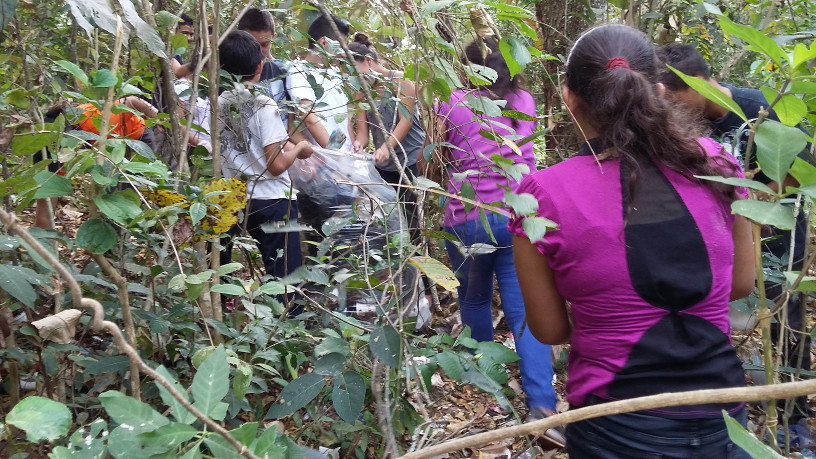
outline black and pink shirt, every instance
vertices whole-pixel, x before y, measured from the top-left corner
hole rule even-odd
[[[628,201],[628,173],[615,158],[599,162],[591,155],[580,155],[526,177],[516,192],[533,194],[539,202],[538,215],[559,223],[559,229],[547,233],[536,245],[554,272],[557,290],[569,303],[573,326],[568,366],[567,399],[572,406],[583,406],[590,395],[605,400],[625,399],[666,392],[745,386],[744,372],[731,343],[728,310],[734,255],[732,228],[735,219],[728,204],[719,199],[711,190],[671,170],[651,164],[642,165],[638,192]],[[668,416],[718,416],[721,409],[736,409],[739,404],[673,407],[660,410]],[[725,158],[718,143],[710,139],[699,140],[711,157]],[[514,217],[508,227],[516,235],[525,236],[521,217]],[[632,202],[628,216],[624,211],[625,202]]]

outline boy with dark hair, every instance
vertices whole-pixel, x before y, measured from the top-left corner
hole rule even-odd
[[[284,100],[288,99],[285,83],[287,73],[275,62],[271,52],[271,43],[276,36],[274,18],[270,12],[253,7],[247,10],[239,20],[237,29],[248,32],[259,43],[264,62],[259,82],[255,86],[278,103],[285,125],[288,120],[288,116],[281,106]]]
[[[288,142],[287,131],[282,122],[276,101],[259,91],[251,92],[252,87],[260,80],[264,59],[258,41],[246,31],[232,31],[218,48],[221,68],[242,82],[219,96],[219,121],[223,174],[225,178],[238,178],[247,177],[247,194],[249,199],[246,226],[251,236],[257,240],[267,274],[280,278],[302,265],[298,232],[280,233],[267,233],[260,227],[266,223],[293,220],[297,220],[297,206],[293,196],[289,196],[291,182],[287,171],[295,160],[309,157],[312,153],[312,146],[306,140],[294,145]]]
[[[338,37],[333,31],[329,21],[321,15],[308,27],[309,43],[309,50],[303,59],[293,63],[286,81],[286,88],[291,98],[300,108],[301,113],[297,122],[290,121],[294,128],[298,125],[305,128],[303,132],[308,140],[317,146],[327,148],[333,137],[332,147],[348,152],[351,148],[350,121],[348,106],[349,99],[343,88],[343,80],[338,70],[327,63],[324,57],[335,55],[338,49],[337,43],[340,39],[347,40],[349,25],[333,15],[331,20],[338,28],[342,37]]]
[[[739,116],[705,97],[690,87],[670,69],[666,68],[661,73],[661,81],[666,87],[668,96],[699,112],[712,128],[712,136],[719,140],[741,163],[747,164],[747,169],[757,168],[755,151],[745,152],[750,131]],[[690,44],[670,43],[657,52],[662,61],[687,75],[703,79],[733,100],[752,121],[758,117],[760,111],[769,105],[763,93],[756,89],[738,87],[716,81],[711,77],[710,68],[703,56]],[[802,315],[802,310],[805,306],[802,293],[795,293],[790,297],[787,308],[788,313],[789,337],[784,347],[785,365],[801,369],[811,371],[810,339]],[[793,254],[788,254],[791,243],[791,232],[768,228],[772,234],[762,234],[766,237],[779,236],[763,244],[762,251],[784,260],[787,254],[793,257],[793,270],[801,270],[803,266],[807,231],[807,221],[803,212],[799,212],[796,222]],[[790,425],[813,416],[805,397],[796,398],[796,404],[790,419]],[[783,293],[783,285],[769,280],[765,285],[767,298],[774,302],[778,301]],[[760,171],[754,178],[777,190],[780,186]],[[781,185],[781,189],[799,184],[792,176],[788,176]],[[778,341],[779,329],[778,324],[774,324],[772,331],[774,341]],[[772,109],[767,118],[779,122],[777,115]],[[799,362],[800,351],[803,356],[800,367]]]
[[[194,35],[194,22],[191,16],[183,12],[180,17],[181,19],[177,24],[176,34],[186,35],[188,42],[188,50],[193,43]],[[184,64],[182,55],[175,55],[171,62],[171,67],[175,77],[179,78],[189,76],[194,70],[189,63]]]

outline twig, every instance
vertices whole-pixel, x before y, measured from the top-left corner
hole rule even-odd
[[[572,410],[529,423],[504,428],[453,440],[426,448],[404,455],[401,459],[423,459],[441,455],[466,448],[474,447],[511,438],[540,434],[553,427],[592,418],[635,411],[673,406],[752,401],[788,398],[816,393],[816,379],[812,380],[755,387],[745,387],[722,389],[712,389],[675,393],[667,393],[618,401]]]

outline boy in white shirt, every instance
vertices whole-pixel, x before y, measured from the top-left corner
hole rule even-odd
[[[218,48],[221,68],[242,82],[219,96],[220,113],[219,117],[222,169],[225,178],[246,178],[248,202],[246,226],[251,236],[257,240],[267,274],[280,278],[290,273],[302,264],[298,232],[266,233],[261,227],[264,223],[297,220],[297,206],[287,170],[295,160],[307,158],[312,155],[312,145],[305,140],[294,145],[288,141],[287,131],[282,122],[276,102],[259,91],[251,91],[253,84],[259,81],[263,65],[263,57],[260,46],[253,36],[243,31],[232,31]]]
[[[326,66],[324,53],[333,49],[339,50],[337,43],[340,39],[333,31],[329,21],[321,15],[308,28],[309,44],[309,51],[304,58],[293,63],[286,78],[286,88],[292,100],[299,105],[302,115],[296,120],[290,120],[290,127],[296,128],[300,125],[307,139],[315,145],[326,148],[333,133],[337,136],[342,134],[345,138],[340,150],[348,152],[351,148],[349,105],[349,99],[343,88],[343,79],[337,69]],[[333,15],[332,20],[337,27],[343,39],[348,39],[349,25]],[[316,86],[311,85],[310,78]]]

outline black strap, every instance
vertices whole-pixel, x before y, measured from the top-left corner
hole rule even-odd
[[[594,138],[590,139],[580,146],[575,156],[597,155],[602,151],[607,148],[603,139],[599,137]]]

